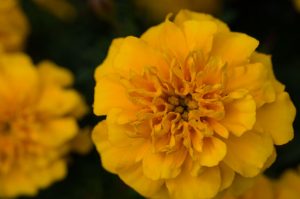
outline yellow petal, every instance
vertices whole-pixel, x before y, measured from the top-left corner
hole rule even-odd
[[[225,115],[224,119],[220,121],[221,124],[226,127],[229,131],[235,135],[239,136],[241,135],[248,130],[252,129],[256,119],[255,117],[256,115],[256,105],[253,99],[250,95],[246,95],[243,97],[238,99],[234,99],[234,100],[225,104]]]
[[[110,74],[114,74],[115,72],[113,66],[113,61],[115,57],[119,51],[121,46],[122,46],[124,39],[122,38],[118,38],[113,40],[109,48],[109,50],[107,56],[101,65],[96,68],[95,75],[95,80],[97,81],[102,78],[100,77],[106,76]]]
[[[36,195],[38,191],[37,188],[29,178],[21,172],[15,171],[17,172],[12,172],[11,175],[1,176],[0,187],[0,192],[2,196],[4,195],[9,198],[14,198],[20,195],[34,196]]]
[[[220,190],[222,190],[226,189],[231,186],[235,177],[235,172],[229,167],[225,164],[223,163],[222,162],[219,166],[221,174],[221,185]]]
[[[128,168],[120,170],[119,175],[122,180],[127,184],[137,191],[137,192],[146,197],[150,197],[160,191],[163,187],[163,180],[152,180],[146,177],[143,173],[142,165],[138,164]]]
[[[93,142],[94,142],[98,151],[101,155],[102,164],[105,169],[113,173],[117,173],[118,169],[126,168],[135,164],[140,161],[143,157],[144,152],[147,151],[148,147],[147,142],[141,139],[135,138],[131,138],[124,139],[124,143],[120,146],[112,144],[108,139],[108,130],[107,126],[106,121],[101,121],[94,129],[92,135]],[[109,132],[112,133],[114,132]]]
[[[65,143],[75,137],[79,130],[75,119],[73,118],[62,118],[58,119],[54,119],[47,122],[44,125],[41,129],[36,129],[38,130],[34,135],[34,139],[35,139],[39,142],[49,146],[59,146]]]
[[[125,89],[116,78],[108,77],[103,77],[99,80],[98,80],[95,88],[94,103],[94,113],[97,115],[105,115],[113,108],[119,108],[127,110],[136,110],[137,106],[132,103],[128,97],[128,96]]]
[[[212,45],[213,36],[216,31],[217,31],[217,27],[216,24],[210,21],[202,21],[188,20],[190,21],[185,21],[183,24],[183,30],[187,43],[190,52],[191,51],[195,51],[200,50],[204,52],[205,53],[209,53],[211,49]]]
[[[164,56],[158,51],[154,49],[143,40],[135,37],[129,36],[124,39],[119,49],[114,58],[113,63],[114,70],[122,76],[128,77],[132,73],[136,73],[141,75],[144,71],[145,68],[150,67],[154,67],[158,70],[159,74],[166,75],[168,72],[168,65],[166,64]]]
[[[279,195],[278,199],[285,199],[283,198],[294,199],[299,198],[300,194],[300,178],[299,171],[289,170],[288,170],[284,172],[284,173],[281,177],[276,186],[276,190],[279,190],[277,194]]]
[[[228,81],[226,85],[226,90],[230,92],[239,89],[247,89],[256,102],[258,108],[265,103],[271,102],[275,100],[275,91],[272,85],[271,79],[269,79],[269,72],[267,68],[261,63],[255,63],[253,64],[248,64],[244,66],[236,67],[229,71],[228,77]]]
[[[38,73],[34,67],[32,62],[29,57],[24,54],[18,53],[13,54],[4,54],[0,56],[0,100],[7,100],[11,103],[17,102],[15,103],[24,103],[24,100],[31,102],[37,97],[38,85]],[[12,92],[15,95],[11,95]]]
[[[147,153],[145,155],[143,159],[143,169],[145,176],[146,176],[151,179],[155,180],[162,179],[167,179],[176,177],[180,172],[181,171],[181,167],[184,161],[187,154],[187,150],[183,149],[170,153],[156,153],[149,149]]]
[[[229,29],[227,25],[226,24],[210,15],[201,13],[194,12],[187,10],[183,9],[176,15],[175,20],[174,19],[175,24],[180,25],[184,23],[185,21],[189,20],[204,21],[209,21],[214,22],[217,26],[217,32],[229,32]]]
[[[219,139],[214,137],[207,137],[209,138],[204,138],[202,150],[203,151],[199,153],[199,162],[201,165],[210,167],[215,166],[223,159],[226,154],[226,144]]]
[[[227,154],[224,160],[227,165],[234,170],[240,174],[245,177],[252,177],[256,175],[261,172],[265,164],[268,159],[272,154],[273,150],[273,143],[271,137],[265,133],[261,133],[253,131],[248,131],[239,137],[231,136],[226,140],[227,146]]]
[[[220,123],[213,120],[209,120],[209,123],[212,128],[213,128],[214,132],[218,134],[219,135],[224,138],[228,138],[229,134],[228,130],[222,125]]]
[[[58,160],[46,166],[47,167],[34,171],[27,176],[30,180],[34,182],[39,188],[46,188],[46,187],[50,186],[50,184],[54,182],[62,179],[66,177],[67,173],[67,165],[65,160]]]
[[[46,115],[52,117],[62,116],[70,114],[76,116],[81,116],[86,113],[87,109],[86,105],[84,104],[83,100],[76,90],[68,89],[64,89],[59,87],[53,86],[49,86],[45,88],[41,94],[40,99],[37,105],[37,111],[43,115]],[[78,112],[80,114],[76,114],[79,109],[82,109],[82,111]]]
[[[188,53],[188,48],[185,37],[183,32],[177,25],[172,22],[171,23],[168,19],[166,21],[160,24],[151,28],[147,31],[141,36],[141,39],[145,41],[151,46],[154,48],[166,53],[167,58],[171,57],[176,59],[182,63],[185,59]],[[173,60],[169,60],[170,63]]]
[[[266,104],[257,111],[257,120],[258,124],[262,127],[264,131],[272,136],[273,140],[276,145],[280,145],[284,144],[293,139],[294,136],[293,123],[296,114],[296,110],[287,92],[283,92],[278,95],[274,103]]]
[[[280,93],[284,91],[285,88],[286,87],[282,84],[277,80],[273,71],[271,56],[269,55],[264,54],[260,53],[254,52],[251,57],[250,59],[252,63],[258,62],[263,64],[266,68],[268,72],[268,79],[271,79],[273,85],[277,93]]]
[[[148,132],[141,132],[144,134],[138,135],[140,134],[136,134],[136,129],[130,124],[129,123],[135,120],[136,116],[135,115],[131,115],[131,113],[126,111],[125,112],[119,109],[112,109],[108,114],[106,119],[107,123],[108,133],[108,138],[111,143],[116,145],[121,146],[124,144],[130,143],[133,139],[131,138],[135,138],[140,139],[144,137],[141,135],[146,135],[147,133],[150,137],[151,130],[150,128]],[[127,120],[126,122],[125,120],[125,116]]]
[[[218,167],[213,167],[211,168],[206,168],[201,174],[196,177],[192,176],[189,172],[188,170],[183,171],[179,176],[174,179],[170,179],[166,181],[166,185],[170,193],[172,199],[192,199],[207,198],[211,198],[215,196],[218,192],[220,187],[221,180],[220,171]]]
[[[38,64],[38,71],[43,83],[48,84],[55,84],[61,86],[69,86],[73,84],[74,80],[72,73],[68,70],[64,68],[57,66],[57,65],[50,61],[42,61],[42,62]]]
[[[226,33],[216,34],[214,38],[213,46],[212,51],[212,56],[216,56],[221,58],[225,61],[226,61],[229,66],[234,66],[244,64],[248,62],[251,55],[255,50],[257,47],[259,43],[257,40],[245,34],[241,33],[229,32],[231,33]]]

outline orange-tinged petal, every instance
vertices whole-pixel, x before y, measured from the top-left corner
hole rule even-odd
[[[163,184],[164,184],[163,180],[152,180],[148,178],[143,174],[143,170],[141,165],[138,164],[131,167],[120,170],[119,175],[122,180],[133,188],[138,192],[144,196],[149,197],[156,194],[158,192],[163,188]]]
[[[127,110],[136,110],[137,106],[133,104],[128,97],[128,96],[125,89],[116,78],[110,77],[102,77],[97,83],[95,88],[94,103],[94,113],[97,115],[106,115],[109,111],[110,109],[115,108],[119,108]]]
[[[213,120],[210,120],[209,123],[210,124],[214,131],[215,132],[219,135],[224,138],[228,138],[229,134],[228,130],[221,124],[220,123]]]
[[[251,96],[246,94],[243,98],[234,99],[226,104],[225,105],[225,115],[224,119],[220,121],[221,124],[226,127],[229,131],[235,135],[239,136],[241,135],[248,130],[252,129],[256,119],[256,105],[252,97]]]
[[[176,177],[180,172],[181,171],[181,167],[184,161],[187,154],[187,151],[184,149],[169,153],[156,153],[152,151],[154,150],[149,149],[147,153],[145,155],[143,159],[143,171],[145,175],[146,176],[151,179],[155,180],[162,179],[167,179]]]
[[[255,50],[257,47],[259,43],[257,40],[245,34],[241,33],[229,32],[231,33],[228,33],[216,34],[214,38],[212,52],[211,52],[213,56],[221,57],[224,61],[226,61],[229,66],[234,66],[244,64],[248,62],[251,55]]]
[[[223,22],[217,19],[210,15],[201,13],[194,12],[187,10],[183,9],[176,15],[175,20],[174,19],[175,24],[180,25],[184,23],[185,21],[189,20],[204,21],[209,21],[214,22],[217,26],[218,30],[216,31],[221,32],[229,32],[229,29],[227,25]]]
[[[258,124],[262,127],[264,131],[272,136],[273,140],[276,145],[280,145],[284,144],[293,139],[294,135],[293,124],[292,126],[296,114],[296,110],[287,92],[283,92],[278,95],[274,103],[266,104],[257,111],[257,120]]]
[[[166,185],[170,193],[172,199],[192,199],[207,198],[211,198],[215,196],[219,190],[221,182],[221,178],[220,171],[218,167],[213,167],[211,168],[206,168],[201,174],[196,177],[192,176],[189,172],[188,170],[183,171],[179,176],[174,179],[170,179],[166,181]]]
[[[207,137],[209,138],[204,138],[202,150],[203,151],[199,153],[199,162],[201,165],[210,167],[215,166],[223,159],[226,154],[226,144],[219,139],[214,137]]]
[[[231,136],[226,140],[227,146],[227,154],[224,160],[227,165],[234,170],[243,176],[248,177],[252,177],[258,174],[263,168],[265,163],[272,154],[273,150],[273,145],[272,138],[268,134],[252,131],[248,131],[239,137]]]

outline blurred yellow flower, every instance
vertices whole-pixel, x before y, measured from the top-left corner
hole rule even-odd
[[[235,194],[230,192],[230,191],[227,192],[222,196],[216,199],[278,199],[274,194],[274,188],[271,180],[270,180],[266,177],[262,175],[260,176],[258,176],[255,180],[248,188],[244,193],[235,195],[237,194]],[[289,198],[284,198],[287,199]]]
[[[293,0],[295,7],[298,12],[300,12],[300,0]]]
[[[29,26],[26,18],[24,14],[20,8],[17,0],[1,0],[0,7],[0,47],[1,47],[6,51],[17,51],[21,50],[24,46],[25,40],[28,34],[29,30]]]
[[[300,178],[299,171],[289,170],[288,170],[277,180],[271,180],[264,176],[259,176],[250,188],[244,193],[240,195],[236,196],[235,196],[229,192],[228,192],[223,196],[219,198],[222,199],[299,199],[300,197]]]
[[[281,176],[279,180],[275,181],[274,189],[275,195],[274,193],[276,199],[299,199],[300,197],[300,171],[298,167],[298,170],[288,170]]]
[[[231,185],[236,176],[253,177],[259,174],[275,160],[274,145],[283,145],[294,137],[292,124],[295,116],[295,108],[288,95],[284,90],[284,86],[275,79],[270,56],[254,52],[258,45],[257,40],[243,33],[231,32],[226,24],[208,15],[182,10],[175,18],[174,23],[168,20],[146,31],[140,38],[132,37],[121,38],[113,41],[106,59],[97,69],[95,73],[96,82],[94,104],[94,114],[99,115],[107,115],[106,120],[96,126],[93,133],[93,139],[100,154],[104,168],[111,172],[119,175],[122,180],[144,196],[155,198],[164,194],[176,199],[211,198]]]
[[[81,96],[74,90],[70,88],[73,82],[72,74],[67,70],[59,67],[48,61],[42,62],[36,68],[32,63],[28,56],[21,54],[0,54],[0,144],[0,197],[8,198],[15,197],[19,195],[33,195],[37,193],[38,189],[47,187],[52,183],[65,177],[67,168],[67,164],[66,155],[71,149],[70,141],[75,138],[79,131],[76,120],[85,114],[87,108]]]
[[[143,15],[143,17],[147,17],[153,20],[159,21],[163,20],[168,13],[171,13],[176,14],[179,10],[184,9],[190,9],[194,11],[201,12],[212,13],[216,13],[221,7],[222,0],[162,0],[154,2],[151,0],[134,0],[134,2],[137,8]]]
[[[37,3],[36,4],[40,6],[46,10],[51,13],[55,16],[63,20],[67,21],[73,19],[76,15],[76,10],[74,6],[69,2],[66,0],[33,0]]]

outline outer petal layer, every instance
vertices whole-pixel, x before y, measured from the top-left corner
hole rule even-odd
[[[248,177],[252,177],[258,174],[263,168],[265,163],[272,154],[273,150],[273,143],[271,138],[268,134],[252,131],[248,131],[239,137],[231,136],[227,141],[227,154],[224,160],[225,163],[234,170],[243,176]]]
[[[294,135],[293,125],[292,125],[296,114],[296,110],[287,92],[283,92],[277,96],[276,101],[272,103],[264,105],[261,109],[258,110],[257,115],[257,120],[258,124],[262,127],[264,131],[272,136],[273,140],[276,145],[280,145],[284,144],[293,139]]]

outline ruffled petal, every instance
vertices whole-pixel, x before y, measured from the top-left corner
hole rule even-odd
[[[228,66],[235,66],[243,64],[248,63],[251,55],[255,50],[257,47],[259,43],[257,40],[245,34],[241,33],[229,32],[231,33],[228,33],[216,34],[214,38],[212,53],[212,56],[220,57],[221,58],[225,61],[227,62]]]
[[[122,46],[124,39],[125,38],[118,38],[113,40],[109,48],[109,50],[107,56],[101,65],[96,68],[94,77],[97,82],[101,77],[116,73],[115,72],[113,66],[113,61],[115,57],[119,51],[121,46]]]
[[[233,100],[231,100],[225,104],[225,115],[224,119],[223,119],[219,122],[224,126],[232,133],[237,136],[241,135],[248,130],[252,129],[253,125],[255,124],[256,116],[256,105],[251,95],[245,94],[247,95],[241,94],[241,95],[238,93],[237,99],[233,99],[235,98],[235,93],[231,93],[233,94],[229,94],[229,96],[232,96]],[[242,97],[240,96],[245,95]]]
[[[251,62],[255,63],[258,62],[263,64],[266,68],[268,72],[268,78],[266,79],[270,79],[274,88],[275,88],[276,92],[279,93],[283,92],[285,88],[285,86],[276,79],[273,69],[272,64],[271,56],[262,53],[254,52],[250,58]]]
[[[226,144],[219,139],[214,137],[207,137],[209,138],[204,138],[202,149],[202,150],[199,154],[199,160],[198,160],[201,165],[210,167],[215,166],[223,159],[226,154]]]
[[[229,32],[229,29],[227,25],[223,22],[217,19],[210,15],[201,13],[194,12],[187,10],[183,9],[176,15],[175,20],[174,19],[175,24],[180,25],[189,20],[195,20],[200,22],[203,21],[209,21],[215,23],[217,26],[217,32]]]
[[[142,39],[130,36],[125,38],[119,48],[118,53],[116,53],[112,62],[115,72],[123,76],[127,77],[134,73],[141,75],[145,70],[145,68],[153,67],[157,69],[157,70],[162,76],[166,76],[168,73],[168,66],[166,62],[163,54],[158,51],[154,49]]]
[[[274,149],[272,139],[268,134],[252,131],[248,131],[239,137],[231,136],[226,140],[227,146],[227,154],[225,157],[224,161],[227,165],[238,173],[245,177],[252,177],[256,175],[261,171],[269,157],[272,155]]]
[[[220,188],[221,182],[221,178],[220,171],[218,167],[213,167],[211,168],[206,168],[201,174],[196,177],[195,177],[190,174],[188,170],[183,171],[179,176],[174,179],[171,179],[166,181],[166,185],[170,193],[171,197],[171,198],[178,199],[192,199],[207,198],[211,198],[215,196],[218,192]]]
[[[202,21],[188,20],[190,21],[186,21],[182,24],[183,26],[182,28],[186,39],[189,50],[191,52],[195,51],[200,50],[205,53],[209,53],[212,47],[212,43],[214,34],[217,30],[217,28],[216,24],[210,21]]]
[[[294,135],[293,122],[295,118],[296,112],[295,106],[293,104],[287,92],[283,92],[278,95],[276,101],[270,104],[266,104],[257,111],[257,119],[258,125],[262,127],[264,131],[272,136],[273,140],[276,145],[280,145],[284,144],[293,139]]]
[[[120,84],[119,80],[113,77],[102,77],[102,78],[98,80],[95,88],[94,103],[94,113],[97,115],[105,115],[113,108],[119,108],[127,110],[136,110],[137,106],[131,102],[124,87]]]
[[[187,151],[184,149],[169,153],[156,153],[154,152],[150,149],[145,155],[143,159],[143,170],[145,175],[149,178],[154,180],[163,179],[167,179],[176,177],[181,171],[181,167],[184,161],[187,154]]]
[[[275,91],[270,78],[269,77],[269,72],[267,68],[261,63],[255,63],[253,64],[249,64],[242,66],[236,67],[230,70],[228,75],[226,87],[225,89],[229,92],[239,89],[247,89],[254,99],[258,108],[265,103],[269,103],[275,101]]]
[[[73,84],[74,80],[72,73],[68,70],[64,68],[60,67],[57,66],[57,65],[50,61],[42,61],[42,62],[38,64],[38,71],[41,79],[44,84],[48,84],[62,86],[69,86]]]
[[[102,164],[104,168],[113,173],[118,173],[117,171],[123,168],[127,168],[135,164],[141,160],[145,151],[147,151],[147,143],[142,140],[132,138],[131,140],[128,136],[127,140],[124,139],[124,141],[121,146],[114,145],[109,141],[107,124],[106,121],[101,121],[94,129],[92,135],[93,142],[95,143],[97,149],[101,155]],[[113,133],[115,132],[110,132]]]
[[[150,197],[153,195],[157,194],[163,187],[164,181],[162,180],[150,180],[152,179],[146,177],[143,173],[142,165],[138,164],[134,165],[134,166],[120,170],[119,175],[122,180],[127,184],[137,191],[137,192],[146,197]]]
[[[164,53],[164,54],[170,63],[171,63],[172,59],[176,59],[182,63],[185,59],[189,52],[188,51],[188,47],[186,41],[185,36],[183,32],[177,25],[172,22],[168,20],[165,21],[165,22],[156,26],[151,28],[147,31],[141,36],[141,39],[145,41],[151,46],[156,49]]]

